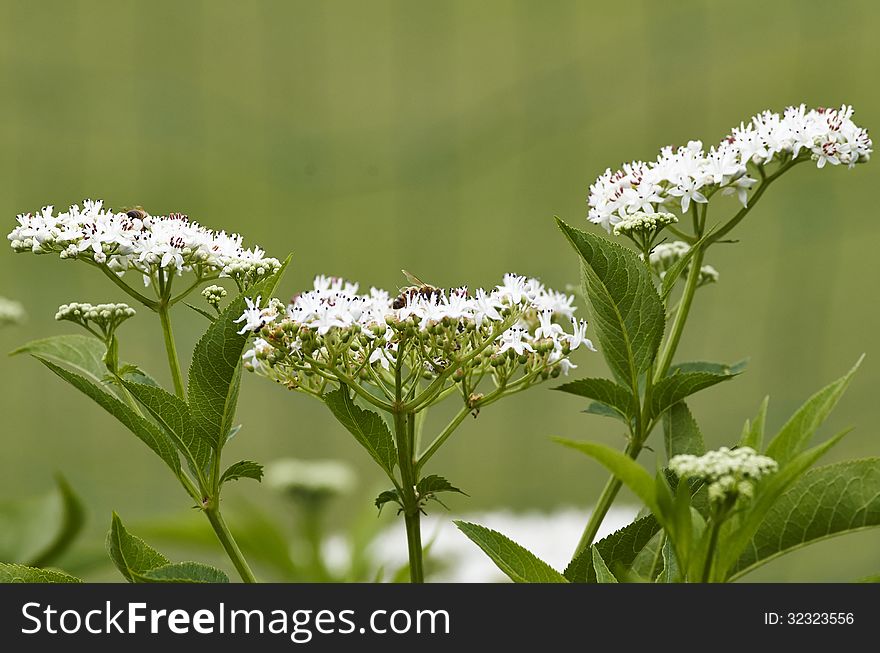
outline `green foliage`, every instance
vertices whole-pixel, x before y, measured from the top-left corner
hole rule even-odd
[[[595,378],[588,378],[570,382],[554,388],[555,390],[595,400],[602,406],[607,407],[615,411],[618,417],[627,420],[635,414],[636,406],[636,401],[631,391],[609,379]]]
[[[819,540],[880,525],[880,457],[842,462],[821,467],[808,471],[773,503],[747,547],[731,570],[732,577],[736,578],[779,556]]]
[[[30,567],[45,567],[59,559],[70,547],[81,532],[86,518],[85,506],[64,478],[58,474],[56,478],[56,488],[45,496],[0,504],[0,559],[20,562]]]
[[[683,371],[679,368],[655,384],[651,395],[650,418],[662,414],[667,409],[689,396],[716,384],[733,378],[735,374],[703,371]]]
[[[34,356],[58,376],[88,396],[92,399],[117,419],[156,453],[172,470],[176,476],[180,476],[180,461],[174,444],[168,435],[160,428],[114,396],[106,392],[99,386],[85,377],[67,370],[48,360],[36,355]]]
[[[220,484],[242,478],[250,478],[260,482],[263,476],[263,466],[253,461],[245,460],[233,464],[225,470],[221,476]]]
[[[129,533],[125,528],[117,514],[113,513],[111,528],[107,536],[107,547],[111,560],[126,580],[133,583],[172,582],[201,583],[206,582],[228,582],[226,575],[221,571],[203,564],[194,562],[172,563],[162,554],[155,550],[140,538]]]
[[[763,448],[763,444],[767,411],[769,403],[769,395],[763,400],[758,413],[753,422],[747,420],[744,426],[742,436],[740,442],[740,446],[747,446],[759,451]]]
[[[691,260],[700,248],[702,248],[711,234],[711,230],[690,247],[687,252],[670,267],[663,276],[661,283],[660,294],[661,298],[665,303],[675,286],[678,280],[688,267]]]
[[[381,512],[385,504],[392,502],[397,503],[403,509],[403,503],[397,490],[395,489],[382,491],[373,502],[381,514]]]
[[[324,395],[324,400],[328,407],[337,419],[355,438],[368,452],[389,477],[393,477],[393,471],[397,461],[397,453],[393,438],[385,422],[378,413],[359,408],[350,397],[346,388],[341,388]]]
[[[631,523],[597,542],[590,548],[585,548],[571,561],[564,572],[564,576],[572,583],[598,583],[591,548],[595,548],[606,562],[613,567],[630,567],[648,543],[660,530],[660,525],[652,514]]]
[[[595,546],[591,546],[590,548],[593,566],[597,577],[597,582],[601,584],[608,583],[617,583],[618,581],[616,577],[612,574],[598,550]]]
[[[10,355],[29,354],[39,359],[49,361],[69,368],[78,374],[88,379],[93,383],[100,385],[104,384],[108,371],[104,361],[106,350],[105,344],[95,337],[77,334],[50,337],[30,342],[11,352]]]
[[[457,487],[453,486],[446,478],[435,475],[428,475],[419,480],[416,486],[417,493],[421,497],[429,497],[440,492],[454,492],[467,496],[467,494]]]
[[[228,434],[232,428],[240,385],[242,355],[247,345],[250,333],[239,333],[240,327],[234,322],[246,309],[246,298],[260,297],[267,298],[273,294],[290,260],[289,256],[275,274],[251,287],[230,302],[196,344],[189,372],[187,396],[194,429],[198,438],[212,443],[214,451],[219,451],[225,443]]]
[[[665,310],[647,268],[634,252],[605,238],[573,228],[557,218],[557,224],[581,258],[584,286],[584,294],[587,299],[600,350],[618,381],[635,392],[638,387],[639,376],[647,370],[656,357],[665,327]]]
[[[5,563],[0,562],[0,584],[21,583],[46,583],[50,584],[69,583],[81,583],[81,580],[68,574],[57,570],[42,569],[22,565]]]
[[[788,421],[771,441],[767,447],[766,454],[776,460],[780,465],[784,465],[790,461],[807,446],[810,440],[818,429],[834,408],[848,386],[854,374],[859,367],[864,357],[862,356],[846,375],[822,389],[810,398]]]
[[[663,414],[662,422],[667,460],[676,455],[682,454],[701,455],[705,452],[705,446],[702,434],[693,416],[685,402],[681,401],[675,404]]]
[[[498,532],[479,525],[462,521],[455,521],[456,526],[472,541],[480,547],[507,576],[517,583],[564,583],[568,582],[564,576],[521,546]]]

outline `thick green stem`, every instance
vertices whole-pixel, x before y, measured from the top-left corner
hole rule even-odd
[[[185,393],[181,369],[171,325],[169,312],[167,304],[161,303],[157,310],[162,326],[164,337],[166,352],[176,394],[182,399],[185,399]]]
[[[220,542],[239,574],[243,582],[248,583],[255,583],[257,582],[255,577],[217,507],[208,507],[205,512]]]
[[[605,517],[623,484],[615,475],[611,475],[601,493],[575,551],[573,558],[577,557],[580,553],[591,546]],[[635,459],[641,450],[642,444],[633,439],[630,443],[625,452],[629,457]]]
[[[712,569],[714,561],[714,556],[718,540],[720,528],[720,521],[713,520],[711,528],[709,544],[702,574],[701,582],[706,583],[710,582]]]

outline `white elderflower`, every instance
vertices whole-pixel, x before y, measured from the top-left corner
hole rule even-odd
[[[651,214],[638,212],[628,215],[616,224],[613,228],[614,235],[623,235],[652,234],[660,231],[663,227],[678,222],[678,218],[672,214],[664,212],[653,213]]]
[[[344,462],[335,460],[303,460],[287,458],[274,461],[266,466],[265,481],[270,487],[297,498],[318,499],[347,494],[355,487],[356,479],[353,469]]]
[[[19,302],[0,297],[0,326],[15,325],[23,323],[26,316],[23,306]]]
[[[108,340],[122,323],[135,315],[135,310],[124,303],[108,303],[95,305],[88,303],[73,302],[68,304],[61,305],[54,316],[57,321],[71,321],[81,326],[103,340]]]
[[[766,111],[732,129],[729,136],[706,152],[701,141],[691,141],[685,147],[663,147],[655,161],[626,163],[617,171],[607,170],[590,186],[588,219],[611,232],[615,226],[636,214],[652,215],[671,209],[687,212],[693,203],[704,204],[716,191],[735,196],[744,207],[748,205],[749,191],[759,181],[747,174],[749,167],[798,160],[814,160],[819,169],[829,164],[850,167],[869,160],[873,146],[867,132],[852,121],[853,108],[845,104],[838,109],[809,109],[802,105],[787,108],[782,114]]]
[[[682,479],[691,478],[703,479],[708,485],[708,493],[711,501],[719,503],[729,500],[734,500],[739,496],[750,498],[754,491],[754,484],[764,477],[777,471],[779,465],[772,458],[758,454],[755,450],[749,447],[741,447],[734,449],[723,447],[717,450],[708,452],[702,456],[686,455],[675,455],[669,462],[669,469]]]
[[[227,292],[223,287],[216,285],[212,285],[205,288],[201,293],[209,305],[210,305],[219,311],[219,305],[223,298],[227,297]]]
[[[202,279],[230,277],[242,288],[275,272],[281,266],[277,259],[267,258],[260,248],[245,249],[240,235],[212,231],[192,221],[185,214],[173,213],[166,216],[154,216],[141,209],[118,212],[104,207],[102,201],[84,200],[82,206],[72,205],[67,211],[55,213],[53,206],[47,206],[35,213],[17,215],[18,226],[7,236],[15,252],[56,253],[63,259],[82,260],[102,266],[122,278],[128,271],[142,275],[145,285],[162,284],[172,276],[192,272]]]

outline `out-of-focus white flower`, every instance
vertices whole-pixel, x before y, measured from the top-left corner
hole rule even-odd
[[[19,302],[0,297],[0,326],[14,325],[23,323],[26,317],[26,314],[23,307]]]
[[[266,466],[264,480],[271,487],[279,491],[298,497],[310,499],[331,497],[349,493],[355,485],[356,477],[350,466],[340,460],[303,460],[291,458],[286,458],[271,462]]]
[[[615,171],[608,169],[590,186],[588,219],[609,231],[633,214],[653,214],[671,209],[687,211],[693,202],[706,203],[711,194],[720,189],[723,194],[735,194],[742,205],[747,206],[749,189],[758,181],[747,175],[747,166],[789,161],[794,158],[811,158],[820,169],[827,164],[852,166],[868,161],[872,152],[872,142],[867,132],[852,121],[853,108],[845,105],[837,109],[808,109],[802,105],[788,108],[781,114],[765,111],[757,115],[747,124],[741,123],[718,145],[705,152],[700,141],[690,141],[687,146],[662,148],[656,160],[650,162],[634,161]]]

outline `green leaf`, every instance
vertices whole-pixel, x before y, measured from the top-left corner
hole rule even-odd
[[[628,424],[628,420],[622,417],[622,415],[615,409],[601,402],[593,401],[582,412],[588,414],[592,414],[600,416],[613,418]]]
[[[65,366],[98,385],[104,385],[108,371],[104,361],[104,357],[106,350],[106,345],[95,337],[75,334],[55,336],[30,342],[13,351],[10,355],[15,355],[26,353],[44,361],[48,361]]]
[[[217,320],[217,315],[213,315],[207,311],[201,308],[187,302],[184,302],[185,305],[197,313],[208,319],[209,322],[213,322]]]
[[[763,444],[767,411],[769,403],[769,396],[766,396],[762,402],[758,413],[753,422],[746,421],[740,442],[740,446],[745,446],[750,447],[757,451],[761,451]]]
[[[611,583],[618,583],[617,578],[612,574],[595,545],[590,547],[593,566],[594,567],[598,583],[602,584]]]
[[[677,371],[684,372],[706,372],[715,374],[736,376],[746,370],[748,359],[731,364],[720,363],[707,361],[688,361],[671,365],[667,376],[670,376]]]
[[[74,492],[62,475],[58,474],[56,480],[61,510],[61,520],[57,531],[48,545],[44,549],[28,562],[29,567],[44,567],[52,563],[67,551],[84,527],[86,519],[86,509],[80,498]]]
[[[650,515],[635,521],[600,540],[591,547],[583,550],[570,562],[564,573],[565,577],[572,583],[597,583],[596,573],[593,563],[591,550],[594,546],[609,565],[629,567],[655,534],[660,531],[660,525],[654,516]]]
[[[426,497],[441,492],[454,492],[469,496],[457,487],[453,486],[446,478],[435,475],[429,475],[422,478],[416,485],[416,489],[420,497]]]
[[[148,545],[140,538],[129,534],[122,523],[118,515],[114,512],[112,518],[111,529],[107,536],[106,545],[111,559],[119,571],[128,581],[133,583],[144,582],[146,572],[171,564],[169,560],[163,555]]]
[[[498,532],[479,525],[462,521],[454,521],[455,525],[473,542],[479,546],[507,576],[517,583],[564,583],[568,582],[564,576],[521,546]]]
[[[0,562],[0,584],[25,583],[47,583],[51,584],[66,583],[82,583],[80,579],[63,572],[55,570],[41,569],[22,565],[5,563]]]
[[[626,454],[599,443],[574,441],[561,438],[553,438],[557,442],[565,446],[579,451],[593,458],[602,464],[638,496],[662,523],[663,518],[657,501],[655,483],[654,478],[640,465]]]
[[[585,294],[601,351],[615,376],[620,383],[631,389],[637,389],[639,375],[647,370],[656,356],[665,326],[665,310],[648,271],[644,264],[634,252],[607,239],[572,228],[557,218],[557,224],[581,258]]]
[[[651,417],[662,414],[665,410],[689,396],[718,383],[732,379],[735,374],[722,374],[710,372],[677,372],[663,378],[654,385],[651,395]]]
[[[138,414],[127,405],[86,378],[60,367],[49,360],[34,356],[58,376],[91,398],[124,425],[156,453],[172,470],[176,476],[180,476],[180,461],[174,443],[160,428],[145,418]]]
[[[774,474],[760,483],[756,491],[756,495],[745,516],[725,523],[726,533],[722,532],[723,545],[718,557],[717,569],[726,574],[743,553],[765,518],[781,495],[811,467],[820,458],[848,433],[849,428],[820,444],[797,455]]]
[[[233,464],[224,471],[220,480],[221,485],[226,482],[236,480],[242,478],[250,478],[260,482],[263,476],[263,466],[253,461],[245,460]]]
[[[747,547],[731,571],[734,579],[781,555],[823,539],[880,525],[880,457],[831,464],[808,471],[773,503]]]
[[[394,440],[385,422],[377,412],[360,409],[349,396],[346,388],[340,388],[324,395],[325,402],[336,418],[355,438],[368,452],[389,476],[393,476],[393,470],[396,464],[397,456]]]
[[[766,454],[776,460],[782,466],[792,459],[805,448],[819,427],[829,415],[847,388],[855,372],[859,367],[864,357],[862,356],[846,375],[822,389],[811,397],[789,420],[767,446]]]
[[[229,583],[229,578],[225,573],[214,567],[196,562],[181,562],[179,563],[172,563],[151,569],[141,575],[143,582],[166,583]]]
[[[392,489],[390,490],[386,490],[380,493],[376,498],[374,502],[381,514],[381,512],[385,504],[392,502],[396,503],[403,509],[403,504],[396,489]]]
[[[634,415],[636,407],[632,392],[626,388],[609,379],[597,378],[588,378],[567,383],[552,389],[559,391],[595,400],[601,404],[612,408],[625,420]]]
[[[705,445],[701,431],[686,403],[682,401],[675,404],[663,414],[663,429],[667,460],[676,455],[682,454],[701,455],[705,453]]]
[[[174,442],[177,448],[190,464],[197,477],[201,477],[204,471],[210,464],[213,454],[213,442],[203,438],[201,433],[196,433],[189,407],[185,401],[158,386],[122,381],[125,387],[147,410],[150,414],[165,430],[167,434]]]
[[[240,334],[240,325],[234,322],[246,308],[246,298],[255,298],[259,296],[266,300],[272,295],[290,260],[289,256],[276,274],[258,283],[231,301],[200,339],[195,348],[189,372],[187,397],[197,437],[211,443],[214,450],[220,451],[233,424],[240,383],[242,356],[250,337],[249,333]]]

